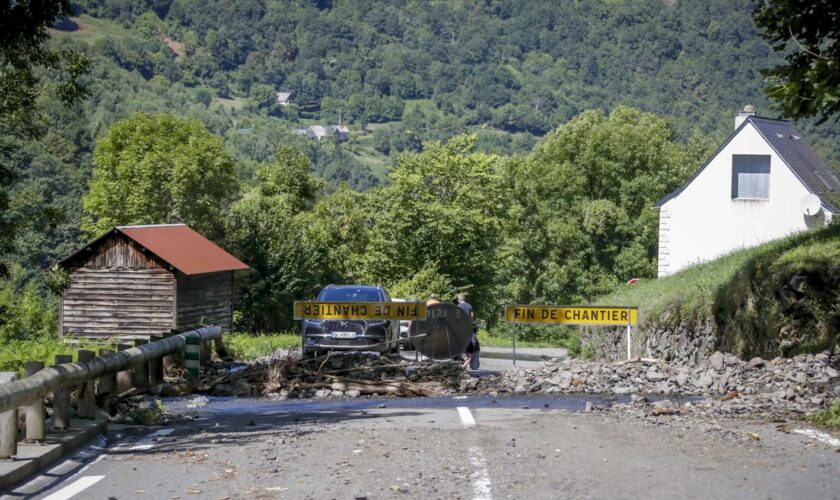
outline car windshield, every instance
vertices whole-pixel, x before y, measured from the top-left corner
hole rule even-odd
[[[349,287],[345,288],[330,288],[323,290],[318,299],[319,301],[356,302],[378,302],[382,300],[380,293],[377,289],[367,288],[356,288]]]

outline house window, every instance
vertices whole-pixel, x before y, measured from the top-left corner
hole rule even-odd
[[[732,186],[731,195],[733,199],[769,199],[770,164],[770,155],[733,155],[732,182]]]

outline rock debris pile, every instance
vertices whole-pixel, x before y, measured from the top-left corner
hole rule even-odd
[[[716,412],[728,414],[751,413],[782,414],[800,414],[821,408],[832,401],[840,399],[840,356],[830,357],[828,353],[802,355],[791,358],[777,358],[769,361],[759,358],[743,361],[733,355],[716,352],[704,362],[694,367],[669,364],[655,360],[643,360],[605,364],[574,360],[561,363],[546,361],[540,369],[509,371],[492,380],[479,380],[467,381],[468,390],[521,394],[583,393],[625,395],[702,396],[721,404],[715,404]]]
[[[276,398],[353,398],[361,396],[440,396],[458,394],[546,394],[591,394],[616,396],[620,399],[608,406],[615,409],[625,408],[638,412],[641,405],[647,407],[647,415],[665,415],[703,412],[719,415],[799,416],[825,407],[840,398],[840,356],[831,357],[828,353],[802,355],[791,358],[741,360],[730,354],[716,353],[695,367],[649,359],[610,363],[601,363],[578,360],[545,360],[538,369],[511,370],[495,375],[475,377],[455,362],[415,362],[398,357],[365,353],[335,353],[314,359],[300,360],[294,353],[282,352],[250,363],[217,362],[208,369],[199,387],[200,391],[219,396],[266,396]],[[658,396],[674,398],[699,396],[693,401],[646,403]],[[600,406],[593,404],[590,409],[597,410]]]

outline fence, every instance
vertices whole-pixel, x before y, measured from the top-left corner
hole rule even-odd
[[[0,372],[0,459],[13,457],[17,452],[18,428],[18,408],[22,406],[25,414],[25,440],[34,442],[43,441],[46,427],[44,404],[44,397],[53,393],[53,430],[64,430],[70,426],[71,388],[76,387],[78,394],[76,417],[86,419],[94,419],[96,411],[96,395],[114,394],[119,395],[136,389],[140,391],[163,381],[164,357],[179,353],[184,353],[188,338],[196,339],[205,352],[213,339],[221,346],[221,329],[215,325],[175,335],[150,342],[136,341],[135,346],[118,352],[102,349],[97,357],[93,351],[78,350],[78,362],[72,364],[72,357],[67,355],[56,356],[56,365],[45,368],[42,362],[29,362],[24,365],[25,378],[18,380],[18,372]]]

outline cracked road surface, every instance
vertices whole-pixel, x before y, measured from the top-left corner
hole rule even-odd
[[[193,412],[195,420],[166,427],[112,431],[106,448],[92,448],[23,485],[2,498],[98,499],[121,498],[338,498],[452,498],[473,499],[514,498],[840,498],[840,448],[798,432],[780,433],[773,424],[744,420],[675,420],[671,417],[637,418],[625,412],[579,412],[589,398],[538,397],[491,397],[324,401],[275,401],[259,399],[212,398],[201,408],[189,409],[185,399],[169,402],[174,412]]]

